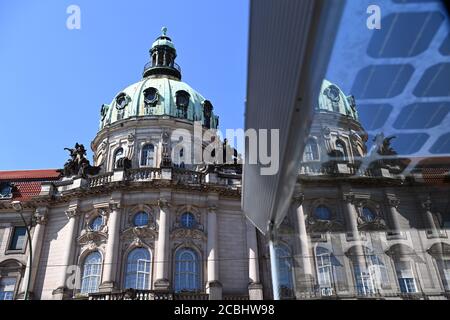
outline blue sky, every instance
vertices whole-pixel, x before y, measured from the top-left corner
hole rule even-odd
[[[140,80],[143,67],[148,60],[148,51],[152,42],[160,33],[161,26],[166,26],[178,52],[177,62],[182,67],[183,79],[213,103],[216,112],[220,117],[221,128],[242,128],[246,81],[249,2],[244,0],[210,1],[206,0],[176,1],[132,0],[128,1],[86,0],[76,0],[30,1],[0,1],[0,94],[2,98],[0,124],[3,137],[0,141],[0,170],[50,168],[61,168],[68,156],[63,147],[72,147],[77,142],[83,143],[88,148],[98,129],[99,111],[102,103],[110,103],[115,95],[128,85]],[[81,30],[66,29],[67,7],[72,4],[78,5],[81,10]]]

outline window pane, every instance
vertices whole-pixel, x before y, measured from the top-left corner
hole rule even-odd
[[[13,236],[10,245],[10,250],[21,250],[24,248],[26,241],[26,228],[24,227],[14,227]]]
[[[100,283],[101,273],[101,266],[102,260],[101,256],[99,252],[93,252],[87,256],[84,263],[83,268],[82,282],[81,289],[81,293],[90,293],[97,292]]]
[[[13,300],[14,296],[14,292],[16,283],[16,278],[9,277],[7,278],[1,278],[0,281],[0,300]]]
[[[175,277],[176,281],[175,286],[175,292],[186,291],[198,291],[200,288],[200,273],[199,262],[197,254],[194,250],[190,249],[181,249],[176,252],[175,267]]]

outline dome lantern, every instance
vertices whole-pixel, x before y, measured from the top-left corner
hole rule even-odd
[[[171,38],[167,36],[167,28],[163,27],[161,30],[161,34],[154,42],[150,50],[150,62],[147,63],[144,68],[143,75],[144,78],[155,75],[164,75],[171,76],[181,81],[181,68],[175,63],[176,55],[176,50]]]

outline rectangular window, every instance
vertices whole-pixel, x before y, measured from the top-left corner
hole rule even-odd
[[[25,246],[26,240],[26,228],[24,227],[14,227],[13,234],[9,247],[9,250],[23,250]]]
[[[415,279],[412,268],[411,262],[407,261],[402,261],[404,262],[397,262],[396,265],[398,281],[399,281],[400,291],[403,293],[415,293],[417,292],[417,288]]]
[[[8,277],[6,278],[1,278],[0,281],[0,300],[13,300],[14,298],[14,293],[16,282],[16,278]]]

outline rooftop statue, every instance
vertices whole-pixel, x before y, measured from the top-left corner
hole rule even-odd
[[[374,160],[371,165],[387,169],[393,173],[400,173],[403,171],[404,167],[403,163],[401,159],[397,157],[398,153],[391,147],[391,141],[397,136],[391,136],[385,137],[383,133],[378,133],[373,140],[375,142],[373,146],[369,155],[369,159]]]
[[[70,153],[70,159],[68,159],[64,165],[64,168],[57,170],[65,177],[78,176],[85,177],[88,175],[95,175],[99,173],[101,169],[101,165],[99,166],[91,166],[89,161],[86,157],[86,150],[83,144],[76,143],[74,148],[64,148],[64,150],[68,150]]]

